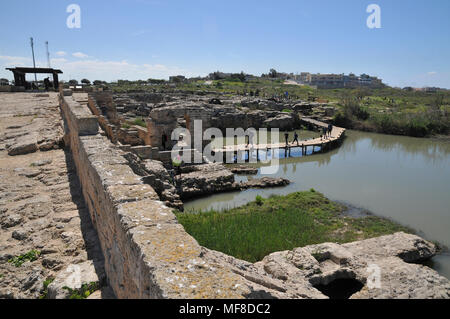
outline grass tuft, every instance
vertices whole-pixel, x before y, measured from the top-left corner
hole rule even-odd
[[[15,267],[21,267],[23,263],[27,262],[27,261],[31,262],[36,260],[39,258],[40,254],[40,252],[36,250],[32,250],[22,255],[14,257],[8,260],[8,262],[14,264]]]
[[[77,289],[73,289],[66,286],[62,288],[69,291],[70,295],[68,299],[85,299],[89,297],[92,293],[99,289],[99,287],[98,283],[94,282],[89,282],[91,283],[86,283],[82,284],[81,288]]]
[[[312,189],[308,192],[298,192],[283,196],[272,196],[266,199],[259,197],[255,201],[239,207],[222,211],[210,211],[195,213],[186,213],[176,212],[178,220],[193,237],[202,245],[208,248],[219,251],[250,262],[256,262],[272,252],[287,250],[308,245],[326,242],[335,242],[342,243],[389,234],[400,231],[411,232],[411,230],[384,218],[373,216],[358,218],[346,216],[342,213],[346,208],[342,205],[331,201],[318,192]]]

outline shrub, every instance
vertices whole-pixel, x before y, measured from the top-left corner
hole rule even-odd
[[[39,299],[46,299],[48,294],[48,287],[54,280],[54,278],[50,277],[45,280],[43,284],[43,292],[40,296]]]
[[[83,283],[80,289],[73,289],[66,286],[62,288],[66,290],[70,293],[69,299],[85,299],[90,296],[93,292],[99,289],[99,287],[98,283],[94,282],[89,282],[91,283]]]
[[[257,195],[255,199],[256,204],[259,206],[261,206],[263,203],[263,198],[259,195]]]
[[[134,125],[137,125],[143,127],[147,127],[147,125],[145,121],[141,118],[136,118],[133,122]]]

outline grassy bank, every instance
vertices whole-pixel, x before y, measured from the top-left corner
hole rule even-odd
[[[339,110],[334,119],[335,124],[346,128],[390,134],[420,137],[441,134],[450,134],[450,105],[448,93],[405,92],[400,90],[385,89],[383,90],[368,90],[360,94],[352,95],[352,91],[346,92],[338,103]]]
[[[219,251],[250,262],[256,262],[272,252],[292,249],[298,247],[325,242],[336,242],[343,243],[393,233],[399,231],[411,232],[412,231],[386,219],[373,216],[358,218],[349,217],[342,214],[345,207],[329,200],[321,194],[312,190],[308,192],[298,192],[283,196],[275,196],[265,199],[258,197],[256,201],[243,206],[219,212],[213,211],[194,213],[176,213],[178,220],[193,237],[202,245],[208,248]]]

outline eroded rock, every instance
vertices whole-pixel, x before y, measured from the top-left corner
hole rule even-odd
[[[232,173],[221,164],[213,163],[215,164],[207,164],[195,165],[184,168],[183,172],[179,175],[175,176],[175,180],[178,186],[182,198],[190,198],[207,194],[229,191],[237,189],[237,185],[234,182],[234,174]]]
[[[290,184],[290,182],[288,179],[282,178],[262,177],[264,178],[258,178],[250,179],[247,181],[239,184],[239,188],[243,189],[252,188],[261,188],[280,187],[285,186]]]

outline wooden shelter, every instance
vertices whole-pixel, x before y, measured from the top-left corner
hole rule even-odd
[[[29,86],[26,81],[25,76],[28,73],[34,74],[36,73],[43,74],[41,73],[48,74],[52,74],[53,76],[53,81],[55,90],[58,90],[59,85],[58,74],[64,73],[60,70],[51,68],[44,68],[22,67],[17,67],[15,68],[5,68],[8,70],[12,72],[13,72],[14,76],[15,86],[22,86],[26,88]]]

